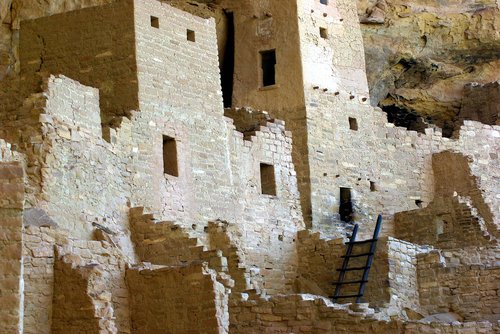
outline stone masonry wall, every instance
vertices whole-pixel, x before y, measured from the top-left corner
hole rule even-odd
[[[119,0],[104,6],[97,6],[22,22],[20,32],[20,51],[21,73],[28,76],[35,72],[47,72],[55,75],[63,74],[86,85],[90,85],[99,89],[101,94],[100,104],[102,115],[102,122],[106,124],[116,116],[122,116],[138,107],[137,92],[137,80],[134,45],[133,1],[127,0]]]
[[[396,320],[390,320],[379,319],[379,314],[375,314],[373,309],[366,309],[365,305],[354,306],[334,304],[325,298],[308,295],[289,295],[263,299],[252,299],[241,301],[235,300],[230,302],[236,311],[231,314],[231,333],[247,333],[251,334],[264,333],[346,333],[423,334],[468,334],[495,333],[500,329],[498,325],[487,322],[447,323],[404,322]]]
[[[309,146],[311,171],[312,201],[315,214],[315,228],[333,234],[338,222],[339,187],[351,188],[356,221],[365,223],[363,230],[369,235],[374,226],[373,222],[376,214],[381,212],[389,222],[393,213],[416,208],[419,203],[425,207],[430,203],[434,195],[433,188],[432,153],[449,150],[470,157],[469,167],[472,175],[477,179],[477,184],[484,202],[492,209],[492,214],[483,218],[492,221],[499,221],[498,200],[495,195],[497,170],[498,160],[495,142],[500,134],[498,127],[468,121],[462,126],[461,135],[458,140],[450,140],[429,129],[425,135],[392,126],[386,122],[385,115],[361,101],[342,94],[337,95],[318,91],[308,96],[309,133]],[[357,130],[350,129],[349,117],[357,119]],[[392,233],[392,223],[383,225],[384,233]]]
[[[457,116],[456,124],[460,126],[465,120],[472,120],[487,124],[494,125],[492,124],[500,125],[500,108],[497,102],[500,92],[500,80],[486,84],[481,84],[475,83],[467,84],[464,88],[464,95],[462,99],[462,105],[459,113]]]
[[[54,270],[54,293],[52,315],[52,324],[51,333],[94,333],[98,332],[113,333],[117,333],[113,318],[113,309],[111,303],[111,293],[107,291],[108,282],[105,276],[105,272],[101,270],[97,264],[82,266],[72,262],[71,257],[63,257],[55,261]]]
[[[418,277],[420,293],[420,303],[423,309],[429,314],[444,312],[455,312],[468,321],[473,320],[488,320],[496,323],[500,318],[499,286],[500,270],[497,265],[473,264],[460,264],[457,257],[445,258],[440,251],[433,251],[427,254],[418,255]]]
[[[131,188],[141,187],[143,193],[147,189],[135,176],[139,171],[133,132],[151,128],[142,123],[141,113],[137,113],[132,122],[124,121],[120,129],[112,137],[112,143],[105,142],[99,135],[98,122],[93,121],[98,114],[97,91],[83,86],[64,77],[53,77],[48,80],[47,105],[40,116],[44,159],[43,178],[40,200],[37,205],[45,210],[51,218],[65,228],[72,230],[72,235],[84,238],[91,237],[97,223],[120,235],[120,246],[132,256],[128,231],[127,203],[130,199]],[[276,121],[258,129],[249,141],[243,139],[243,135],[235,131],[229,119],[220,117],[220,121],[228,126],[226,140],[234,143],[229,146],[232,172],[225,175],[234,186],[226,188],[229,199],[236,193],[249,193],[233,205],[225,205],[211,217],[235,219],[239,212],[245,209],[247,213],[244,217],[251,224],[233,224],[232,234],[239,235],[243,229],[248,230],[249,243],[238,243],[241,249],[255,249],[251,242],[269,251],[269,256],[263,258],[259,250],[249,257],[251,265],[267,268],[267,274],[275,283],[269,283],[272,290],[281,289],[283,284],[291,288],[294,275],[290,265],[294,263],[295,249],[293,241],[296,231],[301,225],[300,209],[292,163],[290,158],[291,144],[290,134],[285,131],[284,124]],[[277,196],[261,195],[259,168],[261,162],[273,165],[275,170]],[[185,214],[181,209],[181,224],[197,235],[203,235],[203,224],[191,210]],[[269,221],[275,221],[269,240],[262,240],[258,236],[263,226],[267,226]],[[155,173],[163,171],[155,159],[156,164],[150,164]],[[191,195],[190,186],[176,190]],[[173,202],[167,198],[163,204],[168,208]],[[271,210],[260,210],[263,206],[275,208]],[[156,157],[161,161],[161,150]],[[101,187],[94,186],[96,179]],[[155,195],[149,190],[149,196]]]
[[[408,308],[419,311],[419,300],[417,276],[417,255],[420,251],[416,245],[392,238],[383,237],[379,240],[373,265],[370,271],[369,280],[366,286],[366,293],[363,300],[373,306],[386,308],[389,315],[397,315],[404,316],[403,309]],[[299,291],[305,293],[311,293],[328,297],[333,295],[335,286],[331,283],[338,280],[338,273],[337,269],[341,268],[343,259],[340,257],[345,254],[344,239],[321,239],[319,233],[313,233],[306,231],[301,231],[298,236],[299,272],[300,277],[297,282]],[[342,286],[341,295],[358,293],[359,284],[349,286]],[[352,258],[348,267],[357,267],[364,266],[366,262],[366,257]],[[356,280],[361,278],[361,272],[348,272],[344,280]],[[340,299],[339,303],[351,303],[354,299]],[[354,252],[353,254],[361,253],[369,251],[366,247]]]
[[[24,278],[24,329],[27,334],[66,331],[83,318],[110,332],[128,333],[136,326],[152,326],[152,331],[164,330],[165,322],[154,314],[163,308],[198,304],[189,296],[165,306],[150,286],[163,288],[168,296],[176,293],[166,278],[182,276],[185,268],[130,270],[129,288],[125,283],[126,266],[144,260],[184,263],[204,259],[236,276],[238,293],[250,287],[273,296],[298,290],[327,295],[343,250],[342,239],[327,241],[303,231],[302,203],[306,218],[312,215],[313,229],[342,238],[350,227],[338,221],[339,187],[352,188],[356,217],[362,224],[362,237],[369,237],[377,213],[382,212],[387,222],[395,212],[428,205],[438,195],[455,196],[475,215],[483,219],[490,235],[496,238],[500,208],[497,196],[499,127],[465,121],[460,137],[452,141],[429,129],[423,135],[390,125],[382,112],[369,106],[363,79],[359,40],[352,17],[354,5],[343,1],[324,10],[319,3],[311,7],[301,0],[296,5],[277,1],[258,1],[256,6],[234,5],[234,10],[247,9],[255,12],[249,27],[257,32],[258,48],[250,57],[258,69],[259,50],[277,47],[272,32],[285,22],[305,36],[286,39],[287,46],[311,55],[316,50],[333,46],[335,40],[353,40],[349,48],[328,50],[332,65],[321,59],[318,68],[334,72],[322,88],[309,75],[304,102],[301,66],[313,66],[307,55],[302,65],[295,51],[288,64],[278,50],[278,78],[283,85],[261,90],[255,77],[255,102],[263,106],[282,103],[273,96],[294,96],[284,107],[273,110],[249,131],[242,133],[241,120],[253,119],[245,109],[222,110],[214,19],[200,19],[157,1],[121,0],[106,6],[28,22],[21,48],[25,74],[44,77],[44,71],[56,70],[96,88],[91,88],[62,75],[48,77],[40,87],[22,96],[18,115],[0,106],[0,135],[26,156],[26,193],[28,208],[44,215],[47,224],[25,226],[23,238]],[[390,238],[381,243],[366,299],[385,309],[382,316],[406,316],[400,309],[424,306],[423,313],[451,308],[470,320],[479,319],[461,308],[462,303],[482,317],[497,320],[496,267],[477,268],[472,265],[444,269],[423,257],[418,283],[434,277],[452,282],[441,291],[417,289],[417,246]],[[375,321],[369,309],[346,311],[346,306],[331,306],[327,301],[307,300],[294,296],[260,299],[241,302],[235,293],[230,306],[235,332],[292,331],[296,332],[349,331],[369,331],[421,333],[438,331],[424,324]],[[432,169],[432,154],[445,151],[467,158],[467,168],[475,183],[472,192],[453,181],[444,189],[433,191],[434,180],[445,174]],[[202,286],[212,314],[198,313],[211,327],[216,322],[221,332],[227,331],[226,291],[212,273],[200,273],[197,263],[193,286]],[[131,234],[134,207],[143,207],[155,221],[169,221],[153,233],[155,241],[144,237],[138,243]],[[68,304],[61,298],[73,286],[81,305],[98,308],[74,319],[64,311]],[[443,333],[493,330],[488,324],[438,326]],[[262,164],[271,166],[277,194],[263,194]],[[0,161],[20,158],[0,139]],[[55,245],[77,265],[66,266],[56,263]],[[175,140],[176,156],[165,156],[165,136]],[[240,39],[251,16],[236,14]],[[109,49],[122,27],[125,31],[121,50]],[[166,173],[165,158],[175,159],[178,175]],[[292,156],[292,135],[276,117],[285,116],[296,141]],[[284,80],[287,63],[300,81]],[[332,34],[330,42],[322,40],[319,28],[326,28]],[[475,251],[492,262],[492,249]],[[470,290],[470,282],[484,283],[479,293]],[[113,128],[103,134],[101,124],[113,120]],[[394,225],[385,223],[383,232],[391,234]],[[453,288],[463,293],[463,300],[453,297]],[[179,250],[167,243],[179,237]],[[439,307],[430,306],[434,291]],[[74,44],[65,49],[60,42],[69,40]],[[300,316],[294,312],[304,306],[306,310]],[[57,25],[66,27],[61,38]],[[127,84],[117,88],[116,82],[125,80]],[[351,62],[339,64],[346,56]]]
[[[459,196],[449,198],[435,198],[426,208],[402,212],[395,215],[395,235],[401,239],[420,244],[430,245],[444,249],[450,249],[469,246],[484,246],[491,243],[489,234],[486,228],[482,217],[473,213],[470,207],[465,203],[461,203]]]
[[[471,159],[459,153],[446,151],[434,154],[432,159],[433,173],[436,181],[434,186],[435,192],[434,198],[428,206],[422,209],[399,213],[395,215],[395,232],[398,237],[418,244],[428,244],[445,249],[487,245],[496,243],[499,235],[498,226],[494,221],[493,215],[494,209],[486,203],[492,199],[484,197],[476,176],[472,174],[470,166]],[[486,164],[483,159],[480,164]]]
[[[131,303],[132,329],[138,333],[165,333],[165,331],[173,333],[210,333],[219,334],[228,333],[228,296],[225,287],[216,281],[215,272],[205,270],[201,264],[182,267],[168,267],[148,269],[131,269],[127,271],[127,281],[130,289]]]
[[[62,227],[72,231],[73,236],[87,239],[92,235],[95,223],[99,223],[116,233],[127,234],[127,194],[130,190],[127,180],[130,174],[126,167],[125,149],[120,152],[118,147],[114,147],[101,138],[99,110],[99,96],[97,90],[82,85],[65,77],[50,77],[47,84],[46,105],[39,115],[41,131],[41,143],[38,155],[43,157],[41,168],[40,193],[34,206],[42,208]]]
[[[319,1],[297,0],[300,41],[300,50],[304,80],[303,85],[305,89],[306,101],[305,107],[308,106],[307,97],[314,86],[317,90],[333,92],[341,92],[368,98],[368,85],[366,77],[363,41],[359,24],[357,13],[356,3],[348,0],[329,1],[326,5]]]
[[[23,278],[25,282],[24,301],[24,333],[37,334],[46,334],[51,333],[53,310],[53,300],[55,295],[76,293],[85,295],[87,293],[94,294],[97,304],[106,306],[101,308],[102,322],[107,316],[106,310],[108,306],[112,307],[114,321],[119,333],[130,333],[129,295],[125,282],[125,258],[122,252],[111,239],[104,241],[92,241],[76,240],[68,236],[69,232],[53,226],[49,227],[26,226],[23,231],[24,245],[23,243],[24,267]],[[77,269],[71,269],[71,266],[86,268],[98,267],[97,282],[102,280],[98,277],[105,277],[105,287],[97,283],[95,290],[86,290],[87,286],[81,286],[85,289],[77,290],[76,285],[73,290],[64,292],[56,289],[65,289],[64,284],[61,288],[55,282],[54,264],[59,257],[65,257],[70,266],[63,265],[67,270],[66,274],[60,271],[57,275],[62,275],[61,279],[68,279],[67,283],[76,278],[82,273]],[[61,319],[61,326],[74,326],[78,318],[72,319],[62,313],[57,314]],[[54,253],[57,245],[59,254]],[[68,327],[58,327],[61,331]],[[57,300],[55,304],[62,301]],[[57,307],[62,307],[59,303]]]
[[[22,331],[23,305],[23,289],[22,280],[23,270],[22,247],[22,229],[23,219],[22,215],[24,204],[24,173],[22,165],[18,162],[6,162],[1,160],[9,158],[7,147],[4,143],[0,142],[0,257],[0,302],[2,306],[0,312],[0,332],[8,334],[11,333],[18,333]]]

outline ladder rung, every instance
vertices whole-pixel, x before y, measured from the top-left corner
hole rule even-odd
[[[366,253],[357,254],[351,255],[343,255],[340,257],[345,258],[350,258],[366,256],[373,255],[375,254],[372,252],[368,252]]]
[[[367,280],[358,280],[354,281],[350,281],[338,282],[333,282],[332,284],[336,285],[351,284],[366,283],[369,281]]]
[[[343,269],[341,268],[336,270],[339,271],[350,271],[363,270],[368,269],[371,267],[369,266],[365,266],[361,267],[354,267]]]
[[[345,242],[346,245],[353,244],[351,245],[362,244],[370,243],[378,241],[378,239],[366,239],[368,240],[354,241]]]
[[[343,298],[347,298],[362,297],[362,295],[358,294],[354,294],[356,295],[348,295],[333,297],[335,296],[333,296],[328,297],[334,299]]]

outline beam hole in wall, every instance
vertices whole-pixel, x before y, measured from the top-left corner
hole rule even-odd
[[[328,5],[329,1],[330,0],[320,0],[320,3],[324,5]]]
[[[353,210],[351,192],[351,188],[341,187],[340,190],[340,202],[339,211],[340,217],[342,222],[348,222],[348,223],[353,221]]]
[[[164,173],[173,176],[179,176],[178,171],[177,151],[176,142],[174,138],[164,135],[163,138],[163,167]]]
[[[261,163],[260,166],[261,189],[262,194],[276,196],[276,188],[275,175],[274,166],[269,164]]]
[[[264,87],[271,86],[276,84],[276,80],[275,76],[276,76],[275,70],[276,60],[276,50],[272,49],[274,50],[260,51],[261,57],[262,81],[262,86]]]
[[[154,16],[150,16],[150,18],[151,26],[155,28],[159,28],[159,18]]]
[[[377,191],[376,183],[372,181],[370,181],[370,191],[373,192]]]
[[[356,118],[349,117],[349,126],[351,130],[357,131],[358,129],[358,124]]]
[[[320,34],[321,38],[326,39],[328,39],[328,30],[325,28],[320,27],[319,30],[320,30]]]
[[[195,35],[195,31],[188,29],[187,30],[187,40],[193,42],[197,41],[196,40]]]

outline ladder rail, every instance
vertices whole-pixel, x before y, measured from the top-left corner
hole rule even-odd
[[[356,299],[356,303],[360,303],[365,291],[366,286],[366,282],[368,279],[369,273],[372,265],[377,244],[380,231],[381,230],[382,216],[379,214],[377,218],[377,221],[372,240],[373,240],[370,246],[370,251],[368,252],[372,254],[368,256],[363,274],[360,285],[358,295],[359,295]]]
[[[373,235],[372,239],[357,242],[355,241],[359,227],[357,223],[355,225],[349,241],[345,243],[347,246],[346,253],[343,257],[343,261],[341,269],[337,269],[339,272],[339,281],[332,283],[336,285],[334,295],[331,297],[334,303],[340,298],[352,298],[356,297],[356,303],[360,303],[361,299],[364,295],[369,273],[373,263],[374,258],[379,235],[381,230],[382,220],[382,216],[379,214],[377,218],[376,226]],[[341,287],[347,284],[357,284],[360,283],[358,293],[349,295],[342,296],[340,295]],[[358,257],[360,256],[367,256],[365,267],[348,268],[349,260],[354,257]],[[349,271],[355,271],[357,270],[363,270],[363,274],[361,280],[350,281],[348,282],[344,281],[346,272]],[[367,244],[365,243],[370,243],[370,249],[368,252],[356,255],[351,255],[355,245]]]
[[[359,226],[356,223],[350,238],[350,242],[347,247],[346,253],[342,264],[342,268],[339,273],[338,283],[339,282],[343,282],[348,265],[349,261],[349,256],[350,256],[352,252],[353,246],[352,242],[354,242],[356,238]],[[335,290],[333,297],[333,301],[335,302],[340,294],[340,292],[342,284],[337,284]]]

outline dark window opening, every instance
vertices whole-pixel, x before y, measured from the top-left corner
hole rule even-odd
[[[177,153],[176,142],[175,138],[163,135],[163,167],[164,173],[170,175],[175,176],[179,176],[178,171]]]
[[[328,2],[330,1],[326,0],[320,0],[320,3],[324,5],[328,5]]]
[[[356,118],[353,118],[349,117],[349,126],[351,130],[357,131],[358,129],[358,124]]]
[[[157,17],[151,16],[150,18],[151,26],[155,28],[159,28],[159,18]]]
[[[351,189],[349,188],[345,188],[341,187],[340,190],[340,201],[339,212],[341,221],[349,223],[353,221],[353,208],[351,194]]]
[[[275,76],[276,54],[275,50],[265,51],[261,52],[261,57],[262,79],[262,83],[263,87],[275,85],[276,83]]]
[[[187,29],[187,39],[188,41],[195,42],[196,41],[195,36],[195,32],[192,30]]]
[[[374,192],[377,191],[376,183],[372,181],[370,181],[370,191]]]
[[[262,163],[261,162],[260,166],[261,190],[262,194],[273,195],[271,196],[276,196],[276,187],[274,167],[273,165],[270,165]]]
[[[320,34],[321,38],[326,39],[328,39],[328,30],[325,28],[320,28]]]
[[[227,24],[226,43],[225,49],[223,54],[223,58],[220,63],[221,65],[221,82],[223,98],[224,108],[232,108],[233,82],[234,75],[235,49],[235,38],[234,21],[234,17],[233,13],[226,13]]]

